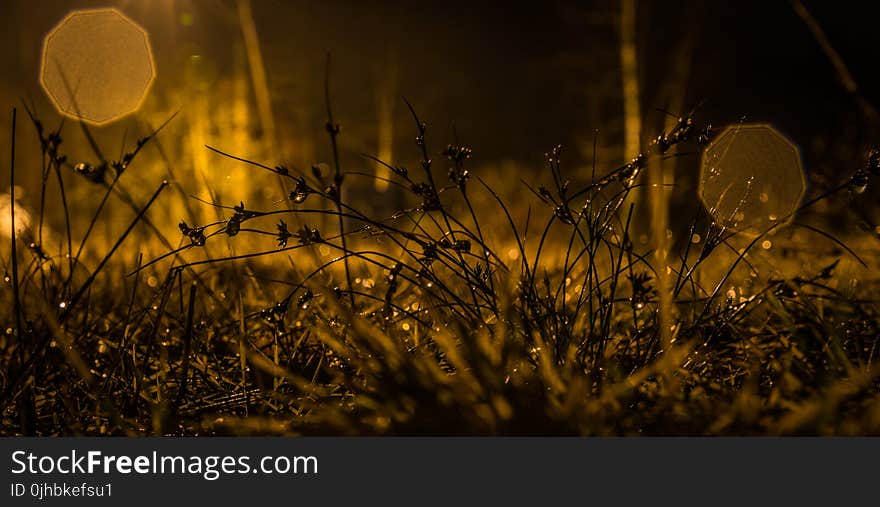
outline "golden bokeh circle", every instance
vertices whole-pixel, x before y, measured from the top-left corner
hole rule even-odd
[[[748,232],[763,232],[777,224],[784,224],[791,220],[803,197],[806,185],[800,154],[797,146],[774,128],[765,124],[738,124],[723,130],[705,149],[702,160],[699,191],[702,202],[717,223],[734,230]]]
[[[155,76],[155,68],[147,32],[136,23],[114,8],[71,11],[44,38],[40,75],[40,83],[60,113],[98,125],[106,124],[139,109]]]

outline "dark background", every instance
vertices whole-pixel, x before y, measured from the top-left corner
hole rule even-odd
[[[622,161],[618,1],[478,2],[329,1],[325,2],[253,0],[253,5],[279,129],[286,135],[322,140],[324,52],[331,51],[335,108],[352,150],[365,151],[375,144],[376,92],[391,61],[396,67],[395,95],[409,98],[432,127],[437,147],[451,139],[453,123],[460,140],[474,147],[477,164],[511,160],[527,167],[540,168],[543,153],[558,142],[564,144],[575,161],[584,164],[591,159],[594,132],[599,131],[602,160],[612,166]],[[836,78],[833,68],[788,1],[644,1],[638,3],[638,43],[644,135],[655,135],[660,125],[655,109],[669,106],[662,92],[674,67],[683,60],[682,43],[689,40],[693,49],[685,82],[672,84],[689,108],[705,100],[698,116],[719,126],[741,119],[771,122],[802,147],[808,170],[832,173],[842,164],[849,168],[873,133],[863,125],[858,107]],[[92,2],[8,0],[2,3],[0,96],[7,109],[24,97],[34,96],[49,113],[36,78],[42,35],[72,8],[115,5],[150,31],[159,74],[152,94],[178,85],[179,70],[190,53],[198,52],[222,80],[241,38],[234,0],[180,0]],[[805,3],[851,70],[864,95],[871,103],[879,102],[876,66],[880,45],[876,10],[861,2],[810,2]],[[395,110],[395,150],[411,150],[412,126],[400,101]],[[189,27],[179,22],[182,13],[192,16]],[[8,115],[2,114],[0,126],[8,127]]]

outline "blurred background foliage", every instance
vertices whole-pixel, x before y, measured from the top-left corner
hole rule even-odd
[[[188,178],[209,180],[221,198],[233,187],[238,198],[248,170],[191,148],[210,144],[260,160],[304,166],[328,158],[320,127],[323,122],[323,70],[326,51],[333,55],[333,102],[345,130],[340,142],[347,158],[362,152],[404,157],[413,137],[400,96],[407,96],[436,131],[476,147],[474,163],[525,176],[541,169],[544,151],[563,143],[570,167],[588,167],[593,159],[593,142],[597,136],[599,173],[624,162],[620,51],[620,1],[553,1],[538,7],[498,2],[449,2],[430,4],[395,1],[254,1],[249,10],[258,36],[275,133],[266,132],[265,118],[259,107],[242,19],[242,0],[168,0],[99,2],[50,0],[35,2],[11,0],[2,4],[4,29],[0,31],[0,96],[6,105],[33,98],[46,121],[55,115],[38,85],[40,48],[44,34],[71,9],[114,6],[143,26],[151,36],[159,76],[139,113],[95,131],[104,145],[117,146],[123,131],[142,134],[177,110],[181,114],[169,127],[166,145],[178,179],[192,194],[199,191]],[[636,1],[638,76],[643,141],[659,132],[665,119],[659,108],[688,109],[705,100],[699,114],[719,126],[738,121],[770,122],[802,147],[807,170],[817,178],[833,175],[840,160],[855,160],[874,132],[861,122],[859,109],[844,88],[810,32],[787,1],[704,2],[700,1]],[[808,7],[848,66],[868,101],[876,103],[880,82],[872,70],[880,45],[873,21],[876,9],[857,2],[806,2]],[[691,178],[676,178],[678,198],[689,195]],[[694,174],[697,160],[681,160],[683,174]],[[37,171],[22,171],[22,184],[38,180]],[[22,154],[37,141],[23,136]],[[7,131],[9,115],[3,115],[0,125]],[[0,148],[9,148],[5,135]],[[156,172],[142,167],[139,174]]]

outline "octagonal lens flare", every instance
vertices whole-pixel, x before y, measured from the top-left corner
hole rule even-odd
[[[61,114],[99,125],[104,124],[136,111],[142,102],[155,76],[154,65],[147,32],[116,9],[73,10],[47,34],[44,40],[41,68],[41,84]]]
[[[719,134],[705,150],[702,158],[700,184],[700,198],[717,223],[737,231],[762,232],[776,224],[790,221],[798,207],[805,192],[805,179],[799,150],[792,142],[771,126],[763,124],[744,124],[729,127]]]

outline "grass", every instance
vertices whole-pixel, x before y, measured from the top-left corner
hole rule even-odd
[[[4,334],[0,338],[0,434],[11,435],[431,434],[526,435],[749,435],[880,434],[877,279],[869,276],[878,259],[856,251],[877,248],[867,233],[853,234],[854,248],[800,217],[856,196],[879,172],[877,151],[849,164],[857,170],[837,184],[807,197],[793,224],[746,236],[712,220],[696,207],[685,238],[661,266],[650,243],[637,240],[634,208],[626,198],[658,161],[702,148],[712,134],[688,114],[630,162],[607,174],[568,174],[561,146],[548,152],[544,175],[522,185],[531,197],[510,203],[488,176],[470,173],[471,149],[455,140],[440,150],[412,105],[415,165],[393,165],[366,154],[357,169],[341,168],[336,138],[341,134],[328,101],[326,130],[333,160],[304,169],[267,165],[210,146],[214,156],[232,158],[252,170],[255,184],[271,187],[281,178],[291,190],[286,203],[202,202],[218,219],[203,223],[179,222],[180,238],[168,238],[150,217],[159,204],[171,199],[168,181],[155,181],[151,198],[132,195],[122,185],[143,149],[156,141],[162,126],[135,142],[113,162],[93,143],[95,162],[74,164],[65,157],[64,122],[51,132],[26,108],[41,146],[42,176],[37,224],[22,230],[3,257],[8,281],[2,285]],[[403,209],[377,215],[374,166],[387,168],[389,188],[405,196]],[[88,188],[96,203],[88,217],[74,212],[67,197],[71,185]],[[60,232],[57,254],[47,253],[43,226],[51,221]],[[856,275],[840,273],[856,264]]]

